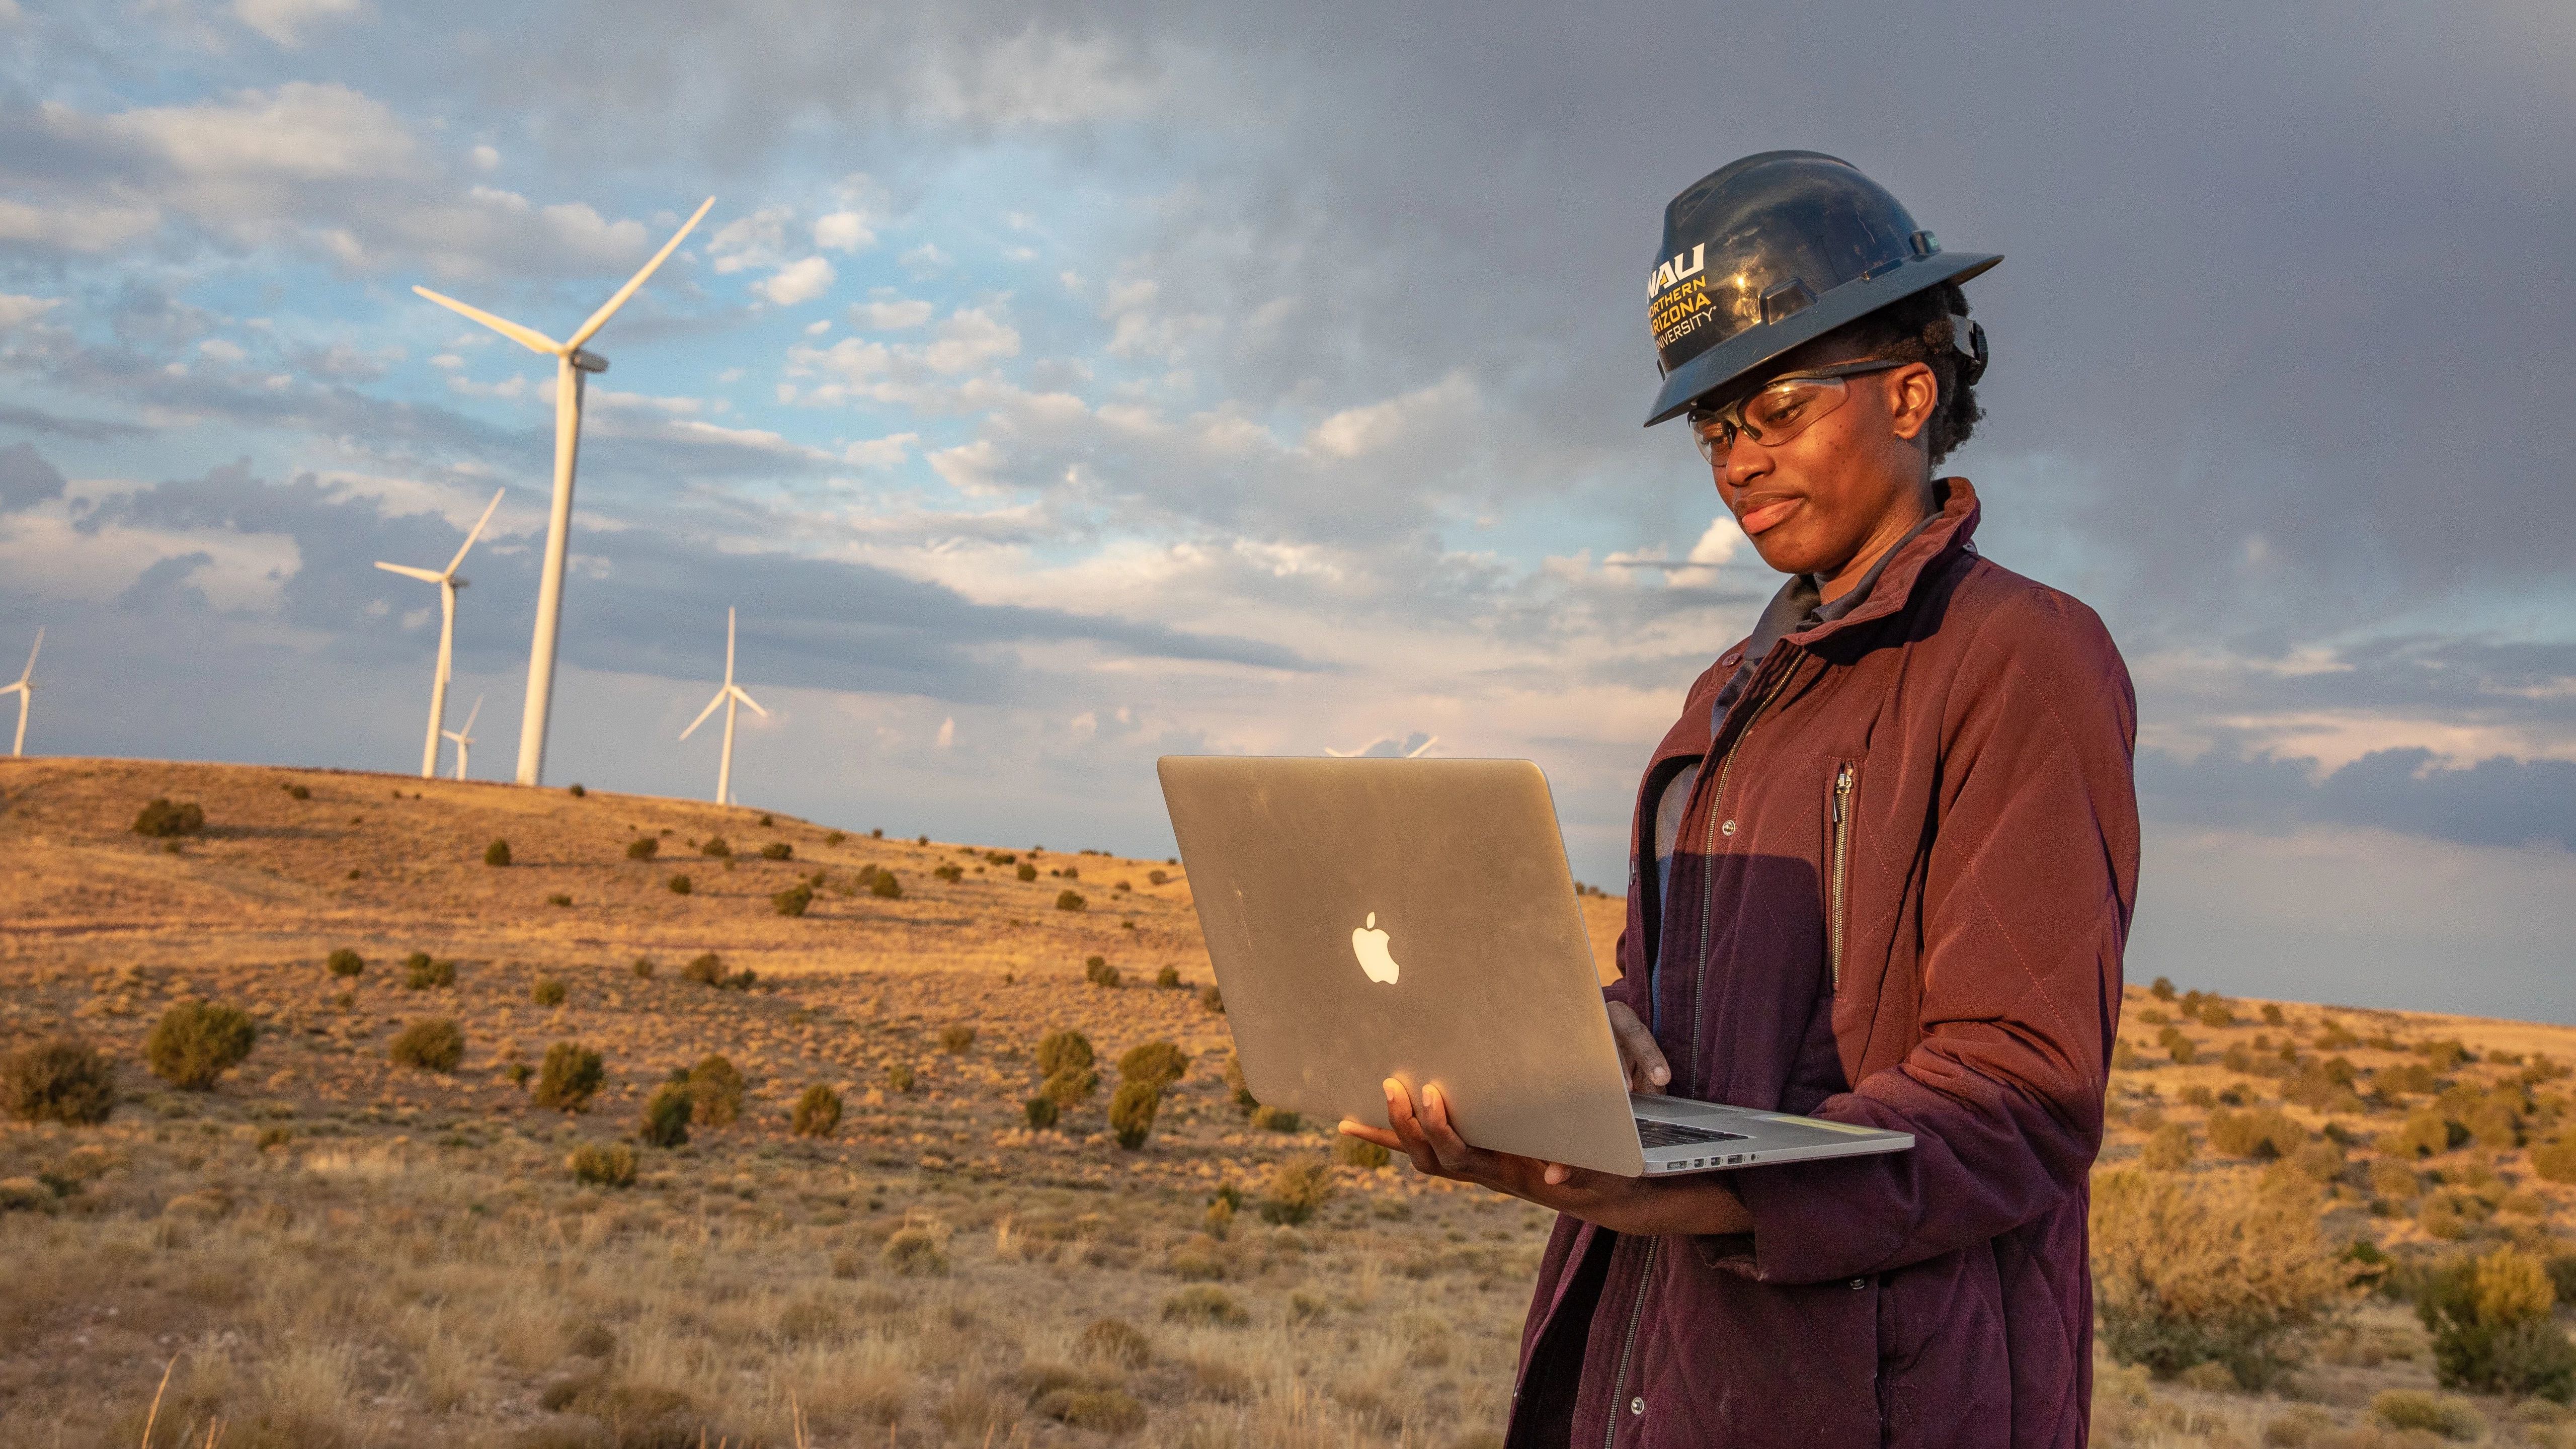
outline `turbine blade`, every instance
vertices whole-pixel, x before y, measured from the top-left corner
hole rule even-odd
[[[745,692],[737,686],[728,685],[727,690],[731,695],[750,707],[765,718],[767,714],[766,710],[761,707]]]
[[[382,561],[377,561],[374,566],[386,571],[432,583],[443,582],[444,576],[437,572],[420,568],[400,565]]]
[[[40,626],[25,669],[22,673],[22,682],[32,676],[32,672],[45,637],[45,628]]]
[[[478,322],[534,351],[551,356],[558,356],[571,350],[570,346],[556,343],[538,332],[415,284],[413,288],[416,294]]]
[[[496,489],[496,493],[477,523],[469,533],[445,571],[444,576],[452,576],[496,509],[507,489]]]
[[[476,718],[479,714],[479,709],[484,697],[479,694],[460,733],[469,733]]]
[[[736,610],[729,605],[728,612],[728,640],[727,663],[724,677],[726,686],[731,687],[734,678]]]
[[[578,329],[564,346],[565,353],[579,348],[591,338],[669,256],[712,206],[715,197],[710,196],[668,242],[617,292]]]
[[[1438,741],[1438,737],[1434,735],[1426,738],[1423,744],[1406,753],[1405,758],[1409,759],[1423,757]]]
[[[684,740],[724,702],[727,696],[726,691],[720,690],[679,738]]]
[[[1330,747],[1325,747],[1324,753],[1328,756],[1336,758],[1352,758],[1354,753],[1341,751]]]

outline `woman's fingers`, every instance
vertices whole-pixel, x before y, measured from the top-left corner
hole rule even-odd
[[[1607,1013],[1632,1089],[1643,1094],[1660,1095],[1670,1080],[1670,1069],[1650,1029],[1625,1004],[1613,1002],[1608,1005]]]
[[[1437,1176],[1450,1176],[1427,1138],[1415,1113],[1410,1095],[1399,1081],[1390,1077],[1383,1082],[1392,1134],[1398,1140],[1391,1146],[1406,1155],[1418,1171]]]
[[[1402,1150],[1403,1142],[1391,1130],[1372,1127],[1353,1119],[1345,1118],[1339,1124],[1339,1131],[1343,1135],[1360,1139],[1391,1150]]]

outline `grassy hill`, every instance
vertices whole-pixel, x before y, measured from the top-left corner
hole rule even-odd
[[[155,1385],[173,1362],[154,1443],[224,1423],[224,1444],[591,1444],[814,1443],[1492,1444],[1545,1215],[1338,1156],[1328,1125],[1246,1117],[1224,1075],[1228,1046],[1181,868],[1057,846],[880,840],[865,830],[684,801],[356,773],[122,761],[0,760],[0,1046],[74,1032],[115,1060],[122,1103],[103,1127],[0,1124],[1,1239],[13,1311],[0,1317],[0,1445],[141,1439]],[[2530,1147],[2560,1124],[2576,1029],[2130,990],[2104,1170],[2146,1162],[2197,1185],[2298,1176],[2331,1243],[2364,1239],[2410,1263],[2512,1243],[2565,1254],[2576,1192],[2533,1173]],[[2103,1443],[2330,1442],[2322,1432],[2367,1435],[2373,1395],[2433,1384],[2425,1337],[2400,1305],[2366,1298],[2314,1341],[2297,1403],[2105,1368]],[[144,1071],[147,1034],[173,1003],[202,997],[246,1010],[260,1043],[212,1092],[179,1091]],[[635,1144],[649,1101],[713,1053],[745,1078],[739,1121],[693,1123],[682,1146]],[[1106,1121],[1122,1053],[1153,1041],[1187,1054],[1141,1149],[1122,1149]],[[1096,1048],[1099,1087],[1033,1131],[1040,1041],[1072,1029]],[[601,1052],[606,1082],[580,1113],[536,1107],[526,1080],[563,1041]],[[397,1066],[391,1044],[420,1021],[454,1022],[464,1046],[452,1071]],[[156,796],[201,807],[204,830],[163,841],[127,828]],[[831,1136],[794,1135],[794,1105],[818,1083],[844,1108]],[[635,1153],[631,1185],[578,1181],[570,1161]],[[1604,971],[1624,901],[1585,901]],[[325,961],[345,948],[365,967],[336,977]]]

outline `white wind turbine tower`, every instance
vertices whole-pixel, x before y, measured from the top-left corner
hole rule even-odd
[[[672,238],[620,289],[563,342],[419,286],[412,288],[417,294],[469,318],[535,351],[557,358],[553,491],[547,543],[544,557],[516,773],[517,783],[534,786],[540,782],[548,725],[585,374],[607,370],[608,360],[582,347],[658,268],[711,208],[714,198],[709,197]]]
[[[723,686],[679,739],[684,740],[711,715],[719,704],[725,706],[725,722],[716,803],[731,804],[730,775],[738,703],[749,706],[765,718],[767,712],[734,682],[735,640],[735,609],[728,607],[727,661]]]
[[[454,778],[459,781],[466,780],[470,756],[470,745],[476,741],[470,732],[484,697],[479,694],[462,729],[454,731],[442,731],[443,736],[457,745],[457,754]]]
[[[0,695],[15,693],[19,696],[18,717],[12,756],[22,756],[32,694],[32,671],[43,641],[45,630],[40,626],[26,666],[18,680],[6,686],[0,686]]]
[[[445,693],[451,674],[456,591],[469,583],[455,572],[487,523],[506,489],[498,491],[445,570],[438,571],[377,561],[374,567],[440,586],[442,623],[421,772],[421,778],[433,778],[443,728]]]
[[[1325,746],[1325,755],[1337,758],[1353,758],[1362,757],[1379,744],[1389,742],[1402,743],[1389,736],[1381,736],[1354,750],[1342,751]],[[1425,738],[1422,744],[1402,754],[1399,758],[1410,759],[1423,757],[1438,741],[1438,737],[1434,735]]]

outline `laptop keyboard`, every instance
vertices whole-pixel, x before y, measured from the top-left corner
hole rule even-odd
[[[1637,1118],[1636,1123],[1642,1146],[1648,1149],[1696,1144],[1747,1140],[1746,1135],[1698,1128],[1653,1119]]]

